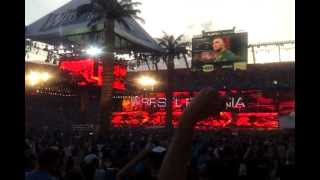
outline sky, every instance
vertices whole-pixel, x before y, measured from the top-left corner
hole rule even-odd
[[[188,38],[201,33],[203,29],[214,31],[214,30],[231,29],[235,26],[236,30],[240,30],[248,32],[249,39],[249,43],[289,40],[295,40],[295,0],[196,0],[135,0],[143,4],[138,8],[142,11],[139,16],[145,20],[145,24],[141,24],[152,37],[161,37],[163,31],[176,36],[183,34]],[[33,22],[61,6],[71,0],[25,0],[25,24],[27,25]]]

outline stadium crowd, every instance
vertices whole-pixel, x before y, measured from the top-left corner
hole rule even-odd
[[[113,131],[110,136],[96,141],[93,135],[74,136],[70,144],[64,143],[62,134],[57,131],[53,134],[35,135],[28,135],[26,139],[25,153],[26,163],[25,167],[27,180],[45,176],[52,176],[61,179],[69,180],[74,179],[92,180],[113,179],[152,179],[156,177],[169,144],[171,133],[165,130],[155,129],[122,129]],[[294,144],[295,146],[294,132],[290,131],[277,131],[259,132],[255,131],[247,132],[234,132],[223,130],[212,132],[197,132],[193,138],[192,153],[192,158],[188,165],[188,179],[260,179],[270,180],[285,179],[294,176],[295,158]]]

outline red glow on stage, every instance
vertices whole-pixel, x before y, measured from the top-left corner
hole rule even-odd
[[[196,129],[207,130],[218,128],[224,128],[234,126],[232,127],[255,128],[260,128],[275,129],[279,127],[278,113],[271,112],[273,113],[240,113],[236,115],[235,119],[226,118],[222,117],[216,118],[210,118],[198,122],[195,127]],[[114,127],[164,127],[166,123],[165,124],[166,116],[166,112],[158,112],[151,114],[144,111],[134,111],[132,112],[117,112],[113,114],[112,123]],[[178,127],[180,119],[183,112],[179,111],[173,111],[173,127]]]
[[[117,78],[125,78],[127,75],[127,71],[126,66],[122,65],[114,65],[114,77]]]
[[[102,86],[102,73],[103,69],[101,64],[96,64],[99,62],[92,60],[94,59],[83,59],[79,60],[65,60],[60,62],[59,67],[62,71],[67,72],[74,77],[78,77],[83,79],[83,81],[77,83],[81,86],[88,85],[93,85]],[[97,66],[97,67],[95,71],[95,66]]]
[[[173,95],[175,97],[186,97],[191,96],[191,93],[189,92],[174,92]]]
[[[124,91],[125,89],[125,84],[120,80],[115,80],[113,83],[112,88],[113,86],[113,89],[120,91]]]
[[[289,101],[284,101],[280,102],[279,107],[279,114],[282,115],[290,114],[295,108],[295,101],[293,100],[287,100]]]
[[[98,60],[91,59],[87,58],[89,59],[76,59],[78,60],[70,59],[65,59],[60,61],[59,68],[63,71],[68,73],[73,77],[80,79],[82,79],[78,82],[77,82],[79,86],[85,86],[89,85],[102,86],[103,82],[103,69],[102,64],[97,61]],[[125,90],[125,86],[123,82],[127,75],[127,69],[125,65],[114,64],[114,78],[115,80],[112,85],[114,89],[119,91],[123,91]]]
[[[295,103],[294,99],[282,101],[279,102],[279,112],[277,112],[277,105],[273,99],[262,91],[246,91],[242,90],[240,95],[238,90],[232,92],[227,96],[230,96],[229,101],[226,101],[226,111],[234,109],[235,113],[227,112],[221,112],[219,117],[210,117],[205,120],[199,121],[196,126],[196,129],[204,130],[208,130],[216,128],[239,127],[240,128],[259,128],[270,129],[279,128],[279,115],[288,114],[294,111]],[[128,96],[121,100],[122,102],[122,112],[115,112],[113,115],[113,125],[116,127],[164,127],[166,123],[166,114],[165,109],[167,104],[164,92],[158,93],[149,93],[142,96]],[[198,92],[174,92],[172,104],[173,112],[173,123],[174,127],[178,126],[180,118],[184,110],[191,101],[194,95],[198,94]],[[226,91],[219,91],[220,95],[224,96],[228,94]]]

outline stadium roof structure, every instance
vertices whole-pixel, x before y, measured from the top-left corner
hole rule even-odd
[[[257,46],[263,46],[278,45],[293,44],[295,44],[295,41],[293,40],[289,40],[287,41],[281,41],[267,42],[252,44],[248,45],[248,47]]]
[[[103,30],[104,26],[102,21],[98,22],[96,29],[94,31],[87,26],[88,22],[94,17],[92,15],[77,17],[76,10],[79,6],[90,2],[90,0],[73,0],[68,3],[57,9],[26,27],[25,33],[25,37],[34,40],[49,43],[59,43],[66,42],[78,44],[76,42],[84,38],[75,38],[73,37],[93,32],[98,32]],[[146,51],[163,52],[163,50],[151,36],[132,18],[123,18],[129,26],[129,29],[122,24],[115,22],[115,32],[119,37],[124,39],[136,46],[140,47]]]

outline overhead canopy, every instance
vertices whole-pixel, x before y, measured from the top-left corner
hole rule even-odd
[[[94,17],[91,15],[79,17],[76,16],[76,10],[79,6],[90,2],[90,0],[73,0],[68,3],[36,21],[28,26],[27,26],[25,34],[26,38],[47,42],[65,41],[69,39],[65,37],[70,37],[88,33],[93,30],[87,26],[88,22]],[[123,25],[116,22],[115,25],[115,33],[122,38],[134,44],[152,51],[160,52],[163,51],[162,49],[150,35],[132,18],[125,18],[125,20],[129,26],[129,29]],[[103,29],[103,23],[99,22],[96,30],[98,31]]]

